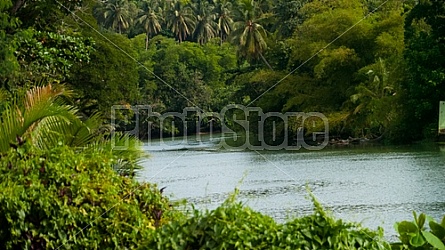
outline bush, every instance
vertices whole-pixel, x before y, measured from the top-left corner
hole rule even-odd
[[[409,221],[396,222],[395,226],[395,230],[399,233],[399,238],[401,242],[392,244],[393,249],[408,249],[427,250],[434,249],[445,250],[445,215],[439,225],[433,218],[422,213],[418,217],[416,212],[413,212],[414,220],[413,222]],[[426,230],[424,226],[427,221],[429,226],[430,231]]]
[[[62,146],[42,152],[26,144],[0,156],[0,249],[55,249],[62,246],[63,249],[98,249],[135,248],[142,239],[150,238],[155,227],[163,224],[174,212],[170,210],[168,202],[154,186],[149,184],[140,184],[134,180],[120,175],[113,171],[113,166],[117,161],[111,152],[101,150],[81,151],[75,151],[71,148]]]
[[[79,151],[65,146],[43,151],[23,142],[19,142],[6,153],[0,155],[0,249],[106,249],[293,249],[392,249],[444,249],[445,235],[445,217],[440,224],[423,214],[418,217],[414,212],[414,222],[405,221],[395,224],[402,242],[389,245],[383,238],[383,230],[374,231],[361,227],[360,224],[343,222],[332,217],[311,194],[314,210],[313,214],[294,219],[283,224],[277,223],[270,217],[254,211],[235,201],[236,194],[215,210],[202,212],[193,208],[191,216],[173,211],[168,201],[154,185],[140,184],[133,179],[120,175],[112,169],[120,160],[112,151],[91,147]],[[426,231],[423,226],[428,220],[431,231]]]
[[[315,208],[313,214],[296,219],[284,224],[278,224],[272,218],[252,210],[230,199],[213,211],[201,213],[195,209],[191,218],[171,222],[156,230],[153,238],[148,239],[142,248],[147,249],[390,249],[390,245],[383,240],[383,229],[377,232],[362,228],[359,224],[347,223],[335,219],[326,213],[318,202],[313,198]]]

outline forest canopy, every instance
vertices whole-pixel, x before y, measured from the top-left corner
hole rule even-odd
[[[112,105],[151,105],[156,112],[179,111],[186,107],[196,106],[206,111],[218,111],[228,104],[255,105],[266,111],[283,112],[291,111],[322,112],[329,118],[331,135],[340,137],[383,138],[391,142],[407,142],[434,137],[437,132],[438,103],[444,99],[445,81],[445,2],[437,0],[397,0],[393,1],[373,0],[277,0],[172,0],[168,1],[150,0],[79,0],[73,1],[7,0],[0,3],[0,82],[0,110],[30,87],[48,84],[65,84],[75,91],[69,101],[86,116],[99,112],[109,119]]]

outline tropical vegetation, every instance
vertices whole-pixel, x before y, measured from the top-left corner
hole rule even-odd
[[[443,57],[444,49],[443,17],[445,8],[442,1],[432,0],[427,1],[337,0],[327,2],[320,0],[271,1],[267,0],[173,0],[169,1],[147,0],[110,0],[99,2],[87,0],[47,3],[9,0],[1,4],[1,53],[3,62],[0,72],[2,83],[1,98],[6,100],[23,90],[43,82],[62,82],[74,90],[72,101],[87,117],[99,111],[106,117],[110,117],[112,105],[151,105],[156,112],[179,111],[188,106],[195,106],[205,111],[220,111],[226,104],[234,103],[258,107],[270,112],[323,112],[330,120],[330,136],[345,138],[383,139],[388,142],[405,143],[432,137],[437,133],[438,102],[443,99],[444,73]],[[184,133],[181,129],[167,129],[157,133]],[[127,130],[136,124],[122,124],[121,130]],[[31,16],[36,18],[36,22],[28,21]],[[148,126],[148,121],[143,121],[141,126]]]
[[[218,208],[212,211],[201,213],[195,210],[193,217],[166,224],[162,229],[156,230],[154,237],[150,238],[143,246],[149,249],[390,249],[390,245],[383,240],[382,230],[372,231],[362,227],[358,224],[345,222],[335,219],[327,212],[323,208],[313,196],[314,214],[291,220],[283,224],[276,223],[272,218],[252,210],[235,201],[234,197],[230,198]]]
[[[45,249],[49,248],[92,249],[138,248],[167,249],[253,249],[443,249],[445,221],[436,222],[424,215],[414,214],[414,222],[400,222],[396,226],[401,242],[391,246],[382,238],[382,230],[374,231],[332,218],[314,198],[314,214],[281,224],[230,199],[214,211],[202,212],[192,209],[191,214],[179,212],[154,184],[140,183],[133,177],[144,155],[135,136],[186,133],[182,126],[160,126],[159,121],[149,119],[144,110],[131,110],[134,105],[150,105],[152,113],[182,112],[185,107],[196,107],[203,111],[219,111],[229,103],[260,107],[265,112],[323,112],[329,119],[331,137],[358,137],[396,143],[408,143],[437,136],[438,102],[445,99],[445,2],[440,0],[276,0],[109,0],[101,1],[85,0],[53,1],[1,0],[0,9],[0,249]],[[140,127],[136,134],[120,133]],[[195,115],[186,118],[193,124]],[[294,138],[297,129],[288,135]],[[423,226],[427,220],[430,230]]]
[[[139,183],[131,178],[120,175],[112,168],[119,163],[119,158],[108,151],[91,149],[79,151],[67,146],[58,146],[52,149],[41,151],[34,148],[30,142],[24,142],[1,156],[0,169],[0,249],[101,249],[136,248],[142,239],[150,238],[154,228],[166,223],[174,214],[168,201],[154,185]]]

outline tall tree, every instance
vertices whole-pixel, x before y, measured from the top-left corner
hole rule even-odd
[[[9,10],[9,14],[13,17],[17,17],[21,21],[22,25],[21,27],[33,27],[39,30],[52,31],[54,32],[57,27],[62,23],[63,17],[73,11],[77,11],[77,8],[81,7],[85,0],[52,1],[38,0],[12,0],[12,5]],[[5,0],[1,1],[5,3]],[[63,8],[61,5],[62,2]]]
[[[92,37],[96,42],[94,46],[95,50],[90,56],[90,63],[76,63],[72,68],[71,74],[68,80],[71,87],[76,90],[76,101],[82,112],[87,114],[91,114],[98,111],[109,117],[112,105],[121,104],[133,104],[139,95],[138,82],[138,66],[136,62],[128,56],[136,57],[136,52],[132,49],[130,41],[127,37],[114,33],[105,33],[106,39],[91,30],[84,30],[84,35]],[[108,41],[110,40],[119,47],[125,49],[127,55],[124,54],[112,44]]]
[[[375,37],[370,34],[370,26],[365,24],[357,25],[348,32],[344,33],[364,17],[363,7],[360,0],[332,0],[328,1],[320,0],[316,0],[306,3],[301,9],[301,13],[307,17],[302,24],[297,27],[292,38],[286,41],[291,50],[289,62],[289,68],[294,69],[298,67],[299,74],[308,74],[316,80],[319,90],[313,91],[312,95],[316,95],[320,98],[319,102],[323,102],[322,106],[332,110],[339,110],[347,99],[348,100],[351,94],[347,94],[350,89],[358,83],[354,78],[354,74],[361,68],[369,64],[374,62],[374,58],[368,59],[367,57],[374,55],[374,41]]]
[[[351,96],[351,103],[354,104],[350,116],[350,122],[360,129],[361,136],[370,138],[381,137],[385,135],[390,124],[397,115],[396,100],[397,96],[398,82],[400,78],[399,72],[401,71],[397,64],[394,66],[380,58],[376,63],[363,68],[357,73],[363,76],[364,81],[355,88],[356,93]]]
[[[211,39],[217,35],[215,30],[216,24],[214,20],[215,16],[213,13],[214,6],[207,1],[198,0],[192,5],[196,18],[196,23],[195,28],[193,34],[194,39],[201,45],[207,42]]]
[[[270,65],[264,57],[263,53],[267,48],[267,44],[265,40],[266,32],[262,25],[258,23],[259,15],[259,10],[258,6],[254,0],[242,0],[240,4],[240,9],[237,17],[237,21],[234,25],[234,30],[232,40],[238,47],[238,51],[240,56],[246,59],[251,62],[260,58],[261,58],[270,69],[272,69]]]
[[[142,25],[146,33],[146,40],[145,49],[147,50],[148,49],[149,39],[151,36],[155,35],[161,31],[162,29],[161,22],[163,18],[161,14],[161,9],[159,5],[159,2],[155,0],[150,0],[143,2],[143,6],[141,11],[137,20],[138,23]]]
[[[120,34],[129,28],[136,10],[136,7],[133,2],[129,2],[128,0],[108,0],[97,7],[94,11],[94,13],[99,22],[106,28],[110,28],[116,31]]]
[[[405,26],[405,39],[406,49],[404,53],[408,69],[407,73],[408,79],[403,82],[403,86],[406,90],[407,94],[406,98],[407,116],[404,123],[409,125],[404,133],[417,139],[424,133],[437,129],[438,110],[439,102],[445,100],[445,62],[443,59],[445,56],[445,2],[437,0],[426,0],[419,3],[411,10],[406,19]],[[419,133],[413,133],[414,130]]]
[[[187,37],[193,34],[194,29],[196,21],[191,8],[179,0],[175,0],[170,3],[170,6],[168,10],[167,19],[168,24],[167,24],[170,29],[175,35],[180,42],[184,41]]]
[[[233,30],[232,7],[233,7],[232,3],[226,0],[215,0],[215,7],[214,12],[216,16],[217,24],[217,32],[220,38],[220,43],[221,45],[228,36],[232,31]]]
[[[278,0],[274,5],[273,9],[274,17],[275,21],[272,28],[273,31],[278,31],[279,36],[286,38],[291,37],[292,34],[297,26],[303,22],[303,16],[300,10],[306,3],[311,0]]]

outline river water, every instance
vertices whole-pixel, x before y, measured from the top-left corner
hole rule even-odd
[[[306,184],[310,188],[319,201],[337,217],[349,221],[361,222],[365,226],[375,230],[380,225],[385,231],[385,236],[391,241],[396,240],[393,225],[396,221],[412,220],[412,211],[423,212],[437,220],[445,216],[445,149],[436,144],[397,147],[379,146],[329,147],[319,151],[300,150],[296,151],[230,151],[215,147],[219,139],[203,136],[200,141],[190,140],[186,142],[177,141],[153,141],[143,146],[152,156],[141,164],[145,167],[137,173],[139,180],[157,183],[159,187],[166,187],[164,192],[172,199],[186,199],[200,209],[213,209],[224,201],[237,187],[240,191],[238,199],[254,209],[269,215],[281,222],[294,217],[312,213],[312,204],[307,198]]]

